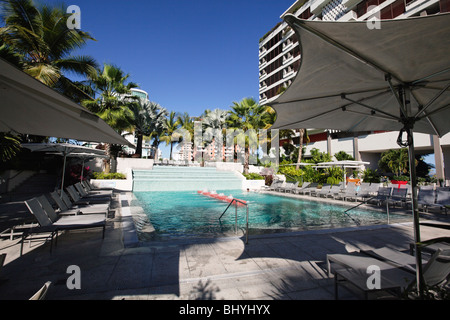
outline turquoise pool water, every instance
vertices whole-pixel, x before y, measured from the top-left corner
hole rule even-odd
[[[354,209],[348,215],[343,212],[350,207],[322,202],[296,199],[269,194],[249,192],[238,190],[217,191],[249,202],[249,222],[250,234],[282,232],[298,230],[311,230],[337,228],[359,225],[374,225],[387,223],[387,213],[377,210]],[[205,237],[229,235],[234,235],[235,213],[234,206],[228,210],[220,222],[219,218],[228,205],[227,203],[201,195],[194,191],[185,191],[183,192],[134,192],[138,205],[142,207],[155,230],[155,234],[158,239]],[[245,228],[246,212],[245,207],[238,207],[238,221],[240,229]],[[406,221],[404,215],[390,213],[390,223]],[[242,235],[242,231],[238,234]]]

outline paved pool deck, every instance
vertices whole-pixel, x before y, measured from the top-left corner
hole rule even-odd
[[[48,300],[250,300],[334,300],[334,280],[326,274],[326,254],[343,253],[386,246],[406,251],[413,240],[413,228],[411,223],[317,231],[310,231],[259,236],[250,236],[247,246],[244,237],[237,237],[140,243],[137,239],[130,210],[130,196],[126,193],[119,193],[108,221],[104,240],[100,229],[67,232],[59,236],[57,247],[50,252],[48,243],[39,242],[25,243],[23,256],[19,257],[19,240],[0,239],[0,253],[7,253],[6,262],[0,273],[0,300],[27,300],[47,281],[53,282],[47,296]],[[81,289],[68,290],[67,283],[73,279],[66,269],[72,265],[79,266],[81,275]],[[423,226],[421,230],[422,240],[450,235],[450,230]],[[350,290],[340,289],[340,299],[361,299],[359,295]],[[446,223],[445,215],[439,215],[440,223]]]

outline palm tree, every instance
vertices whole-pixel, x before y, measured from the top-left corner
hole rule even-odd
[[[213,144],[217,143],[218,147],[223,149],[224,142],[226,142],[226,121],[230,111],[219,109],[213,110],[205,110],[204,115],[202,118],[203,136],[203,142],[207,145]],[[220,134],[222,134],[222,141],[218,141],[215,139],[220,139]],[[222,152],[222,158],[226,155]],[[213,147],[213,154],[215,154],[215,150]]]
[[[97,66],[96,60],[89,56],[76,56],[70,55],[73,51],[83,47],[90,40],[95,40],[89,33],[79,30],[71,30],[67,28],[67,20],[69,16],[62,5],[58,7],[46,5],[37,6],[30,0],[2,0],[0,4],[0,19],[5,27],[0,28],[0,44],[5,47],[0,52],[1,56],[17,65],[21,67],[23,71],[47,85],[57,90],[77,102],[91,97],[85,92],[86,88],[82,83],[71,81],[66,75],[70,73],[83,77],[88,77],[95,73]],[[11,53],[17,55],[12,57]]]
[[[150,137],[156,131],[159,124],[163,118],[167,115],[167,111],[158,104],[154,102],[149,101],[146,99],[140,98],[129,106],[134,115],[134,118],[132,122],[132,126],[134,133],[137,138],[136,149],[136,155],[142,155],[142,145],[144,137]]]
[[[180,129],[180,122],[178,118],[177,119],[177,114],[173,111],[172,110],[167,118],[165,118],[163,122],[164,124],[164,130],[162,136],[160,136],[160,140],[166,142],[166,146],[170,144],[170,160],[172,160],[173,144],[175,141],[179,141],[179,138],[182,136],[177,132],[176,132],[179,127]]]
[[[134,115],[131,109],[137,98],[131,96],[131,89],[138,86],[131,82],[125,83],[130,76],[124,73],[120,68],[109,64],[105,64],[103,70],[92,78],[91,82],[95,90],[96,100],[83,100],[81,104],[90,110],[95,113],[120,134],[131,127],[134,120]],[[106,147],[107,154],[111,157],[115,158],[118,154],[112,154],[111,145],[107,144]],[[109,173],[110,167],[110,161],[105,162],[105,171]]]
[[[248,175],[250,154],[250,144],[256,141],[250,141],[249,135],[245,134],[249,130],[258,130],[264,128],[266,128],[271,118],[270,107],[260,105],[252,98],[245,98],[240,102],[233,102],[233,106],[231,108],[230,114],[227,120],[228,127],[243,130],[245,137],[245,146],[244,169],[244,173]]]
[[[299,146],[297,164],[296,169],[299,170],[300,168],[300,164],[302,159],[303,143],[306,137],[307,142],[309,142],[309,138],[308,134],[307,129],[299,129],[300,136],[299,137]]]

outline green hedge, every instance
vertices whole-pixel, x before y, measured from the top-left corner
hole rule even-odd
[[[246,178],[248,180],[264,180],[265,178],[259,174],[257,173],[251,173],[247,174],[243,174]]]
[[[109,174],[102,172],[94,172],[93,175],[93,179],[106,180],[125,180],[126,178],[126,176],[124,174],[120,173],[107,173]]]

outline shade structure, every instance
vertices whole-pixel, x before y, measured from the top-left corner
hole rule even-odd
[[[6,132],[37,135],[71,139],[82,141],[100,142],[114,144],[134,146],[115,131],[105,122],[96,115],[18,69],[4,60],[0,58],[0,108],[1,112],[0,123],[0,132]]]
[[[415,163],[413,131],[443,136],[450,131],[450,42],[450,13],[437,15],[399,20],[383,20],[379,22],[379,28],[374,28],[370,21],[342,22],[331,22],[302,20],[288,14],[285,19],[295,32],[299,40],[302,54],[299,72],[290,87],[270,105],[278,112],[273,129],[313,128],[334,129],[345,131],[368,131],[377,130],[400,131],[398,144],[409,149],[409,163]],[[417,286],[420,294],[424,284],[422,269],[420,243],[420,228],[417,201],[417,184],[415,166],[411,166],[412,207],[416,248],[417,274]]]
[[[67,157],[74,156],[82,157],[83,158],[87,158],[96,156],[101,157],[107,157],[105,150],[95,149],[78,145],[63,143],[29,143],[27,144],[22,144],[22,147],[30,150],[33,152],[42,152],[60,155],[64,157],[63,167],[62,174],[61,191],[63,191],[64,184],[65,170],[66,165]]]

